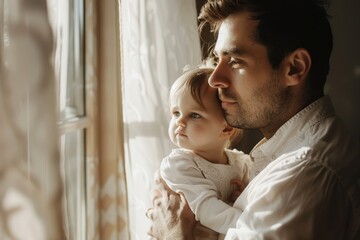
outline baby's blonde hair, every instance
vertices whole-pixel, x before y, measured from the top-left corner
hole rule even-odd
[[[230,136],[228,143],[226,147],[229,148],[235,148],[236,146],[241,140],[243,136],[243,129],[235,128],[234,127],[233,132]]]
[[[190,92],[194,100],[203,107],[204,107],[204,105],[201,96],[201,91],[203,86],[206,87],[210,87],[207,82],[213,70],[214,69],[208,68],[196,68],[194,69],[188,70],[175,81],[170,90],[170,98],[175,94],[184,90],[185,89],[190,89]]]
[[[200,106],[204,107],[204,105],[201,97],[201,93],[202,87],[209,88],[208,80],[213,71],[213,67],[212,69],[210,64],[210,67],[208,61],[202,65],[194,69],[188,69],[175,81],[170,90],[170,98],[175,94],[181,92],[185,93],[184,89],[190,89],[190,92],[193,98]],[[243,133],[243,129],[234,128],[232,133],[226,146],[227,148],[231,148],[235,145],[242,139]],[[216,99],[220,102],[218,98]]]

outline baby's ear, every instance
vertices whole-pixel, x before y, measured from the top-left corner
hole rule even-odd
[[[231,136],[234,130],[234,128],[229,125],[228,126],[227,124],[223,130],[223,135],[226,136]]]

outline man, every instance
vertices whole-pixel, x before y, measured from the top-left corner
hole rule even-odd
[[[323,89],[329,69],[329,60],[332,49],[332,34],[325,7],[320,1],[312,0],[224,0],[210,1],[203,7],[199,18],[203,24],[209,23],[217,36],[214,53],[218,60],[214,71],[209,80],[211,86],[217,88],[224,113],[229,124],[235,127],[247,129],[260,129],[264,137],[254,148],[250,154],[253,161],[252,180],[236,201],[233,206],[243,211],[235,227],[227,230],[226,239],[360,239],[360,163],[358,143],[354,143],[340,120],[336,117],[329,97],[323,95]],[[156,239],[193,239],[192,232],[195,221],[184,197],[170,191],[162,191],[158,190],[154,196],[154,208],[147,214],[153,222],[149,234]],[[167,188],[159,178],[159,188]]]

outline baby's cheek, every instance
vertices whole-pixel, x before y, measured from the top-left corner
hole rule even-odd
[[[170,124],[168,130],[168,134],[172,142],[173,140],[174,142],[175,136],[175,134],[176,126],[172,124]]]
[[[196,126],[198,127],[194,128],[194,134],[195,132],[194,136],[199,140],[207,139],[211,134],[210,134],[209,129],[208,129],[203,126]]]

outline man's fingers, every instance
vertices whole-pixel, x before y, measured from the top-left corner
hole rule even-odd
[[[243,185],[243,181],[239,179],[234,178],[236,179],[231,179],[230,183],[233,184],[239,185]]]
[[[151,226],[147,233],[153,239],[164,239],[165,236],[172,236],[168,239],[181,239],[178,237],[182,235],[182,216],[186,216],[186,224],[190,223],[190,227],[186,227],[189,229],[193,227],[192,221],[195,222],[195,218],[188,205],[184,197],[173,191],[167,186],[165,182],[160,176],[159,172],[156,172],[154,176],[156,185],[156,189],[151,192],[151,199],[153,203],[153,208],[149,208],[146,213],[147,218],[151,221]]]
[[[157,240],[157,238],[155,236],[153,227],[151,226],[149,230],[148,229],[147,233],[151,238],[148,240]]]
[[[156,171],[154,175],[154,181],[157,186],[158,189],[163,190],[164,190],[169,193],[176,193],[170,189],[162,178],[160,174],[160,171]]]
[[[166,204],[168,207],[168,209],[172,209],[177,211],[179,208],[181,204],[180,199],[180,195],[175,193],[173,195],[172,193],[168,195],[168,200],[167,198],[168,203],[163,202],[164,206]]]
[[[237,190],[236,190],[231,194],[230,199],[230,201],[234,203],[240,195],[241,193],[241,191]]]
[[[163,181],[161,177],[160,172],[158,169],[154,174],[154,180],[155,184],[159,184],[162,180]]]
[[[162,193],[160,189],[153,189],[150,194],[151,200],[152,201],[154,206],[156,206],[156,202],[160,200],[159,199],[163,198],[162,197]]]
[[[231,179],[230,183],[233,184],[237,185],[240,191],[243,191],[245,187],[245,185],[243,181],[239,179]]]
[[[152,209],[153,208],[148,208],[145,214],[148,219],[150,219],[150,212]]]
[[[154,208],[149,208],[146,213],[146,217],[150,220],[153,221],[155,218],[155,212],[156,212]]]

